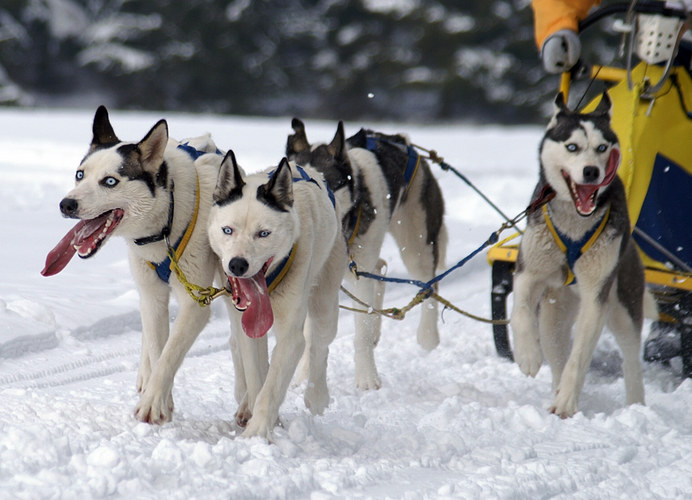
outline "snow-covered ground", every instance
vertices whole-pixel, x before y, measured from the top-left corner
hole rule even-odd
[[[619,354],[609,333],[600,340],[575,417],[562,421],[545,410],[551,402],[549,370],[545,366],[536,379],[525,378],[514,365],[495,354],[490,327],[446,310],[441,317],[441,346],[428,354],[416,345],[417,310],[402,322],[384,319],[382,339],[376,353],[383,388],[374,392],[359,392],[353,385],[353,313],[343,312],[329,362],[330,406],[324,416],[313,417],[303,405],[301,387],[291,387],[279,413],[283,427],[275,429],[273,445],[259,439],[240,439],[234,425],[233,368],[228,346],[228,325],[223,308],[215,304],[212,319],[192,349],[177,376],[174,391],[176,411],[172,422],[159,427],[136,422],[133,415],[141,330],[137,297],[122,241],[114,238],[91,260],[74,259],[61,274],[47,279],[40,275],[46,254],[74,223],[59,216],[58,203],[71,186],[75,170],[91,138],[92,111],[25,111],[0,109],[0,333],[0,498],[315,498],[681,498],[692,498],[692,380],[681,381],[676,372],[648,364],[644,370],[647,405],[623,408],[624,393]],[[388,132],[406,131],[415,143],[435,149],[513,216],[525,207],[536,178],[536,152],[541,129],[346,123],[347,134],[365,125]],[[166,116],[172,136],[181,138],[209,131],[221,147],[234,149],[239,162],[251,171],[277,163],[283,153],[291,119],[243,119],[230,117],[173,114]],[[450,244],[446,263],[454,264],[484,241],[501,223],[500,217],[461,181],[434,166],[446,198]],[[460,307],[483,316],[489,316],[490,269],[482,255],[444,280],[439,293]],[[162,114],[111,111],[111,119],[120,138],[139,140]],[[308,136],[313,141],[332,139],[336,123],[306,121]],[[392,240],[387,240],[383,253],[393,276],[406,275]],[[402,306],[416,290],[401,285],[388,287],[386,304]]]

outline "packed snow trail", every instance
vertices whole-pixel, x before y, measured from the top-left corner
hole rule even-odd
[[[93,111],[38,111],[0,110],[0,225],[4,234],[0,257],[0,498],[268,498],[678,498],[692,497],[692,381],[678,378],[679,367],[644,366],[647,406],[623,407],[624,389],[617,346],[608,332],[600,339],[575,418],[562,420],[546,412],[551,400],[549,371],[545,365],[535,380],[523,376],[515,365],[495,355],[490,327],[445,310],[440,317],[441,346],[426,354],[415,341],[419,311],[413,310],[402,323],[385,319],[376,357],[383,385],[380,391],[360,392],[353,385],[353,312],[341,313],[338,336],[330,351],[328,378],[332,403],[323,417],[312,417],[303,402],[303,387],[291,387],[280,411],[282,426],[275,430],[273,443],[239,437],[234,424],[233,369],[228,343],[228,322],[222,306],[213,304],[212,319],[186,358],[175,380],[173,422],[159,427],[138,422],[133,416],[141,334],[137,292],[128,269],[125,245],[118,239],[111,240],[93,259],[72,261],[58,277],[40,277],[46,253],[73,222],[60,217],[57,204],[73,183],[74,172],[90,141]],[[407,132],[415,142],[438,151],[511,216],[526,206],[537,175],[536,154],[541,129],[533,127],[414,126],[346,123],[347,134],[364,125],[388,132]],[[281,158],[291,119],[245,119],[206,115],[113,112],[112,120],[119,137],[138,139],[160,118],[166,116],[172,136],[187,137],[210,131],[220,147],[231,148],[248,171],[272,164]],[[432,167],[444,190],[450,239],[447,264],[454,264],[485,240],[503,221],[462,182]],[[481,255],[442,281],[440,294],[463,309],[489,316],[490,269]],[[383,252],[391,276],[407,276],[392,239],[387,239]],[[388,285],[385,306],[402,306],[416,293],[412,287]],[[311,142],[331,139],[337,124],[305,121]]]

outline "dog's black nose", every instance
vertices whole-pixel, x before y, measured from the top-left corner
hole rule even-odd
[[[78,208],[78,204],[77,200],[70,198],[64,198],[60,203],[60,210],[65,216],[74,217],[77,212]]]
[[[594,166],[586,166],[583,170],[583,178],[585,182],[593,182],[597,180],[599,176],[600,172],[599,168]]]
[[[249,267],[249,263],[246,259],[239,257],[235,257],[230,260],[228,267],[230,272],[237,277],[242,277],[247,271]]]

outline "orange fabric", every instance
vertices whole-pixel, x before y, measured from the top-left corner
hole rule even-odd
[[[601,0],[532,0],[532,6],[534,13],[534,31],[536,44],[539,50],[548,36],[562,29],[569,29],[576,32],[578,28],[578,22],[586,17],[589,11],[592,7],[601,3]]]

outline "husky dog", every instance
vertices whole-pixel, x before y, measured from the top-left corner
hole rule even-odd
[[[622,352],[627,404],[644,403],[644,391],[639,355],[645,291],[644,270],[630,233],[630,225],[623,184],[616,174],[620,157],[618,140],[610,125],[610,100],[605,93],[593,113],[582,114],[568,110],[561,92],[555,100],[555,111],[540,146],[540,178],[532,199],[549,202],[530,213],[527,226],[520,245],[514,284],[515,295],[511,321],[514,337],[514,356],[521,370],[525,375],[536,376],[545,355],[552,372],[552,388],[556,397],[549,411],[563,418],[576,414],[578,400],[595,347],[606,321]],[[574,324],[574,339],[570,350],[570,335]]]
[[[350,256],[357,265],[358,270],[383,274],[387,265],[379,257],[386,231],[390,232],[398,244],[403,261],[413,279],[427,282],[433,278],[438,267],[444,262],[447,239],[447,233],[443,223],[444,205],[441,191],[426,161],[417,154],[406,137],[399,135],[387,135],[363,129],[346,141],[343,124],[339,122],[336,133],[331,143],[312,146],[308,142],[303,123],[294,117],[292,124],[294,132],[287,140],[287,156],[301,165],[310,166],[320,171],[336,194],[344,211],[342,228]],[[355,372],[356,386],[363,390],[378,389],[381,385],[374,358],[374,349],[380,338],[381,316],[374,314],[356,314],[355,353]],[[436,300],[428,299],[423,303],[417,334],[418,343],[426,350],[433,350],[439,343]],[[377,309],[382,308],[384,289],[383,282],[362,278],[354,282],[355,295],[361,300]]]
[[[240,405],[235,417],[238,425],[245,428],[243,435],[269,438],[278,417],[278,411],[305,346],[309,346],[309,379],[304,397],[307,407],[315,414],[321,414],[330,402],[326,379],[328,349],[337,332],[339,286],[346,264],[345,242],[338,233],[341,216],[338,203],[319,172],[290,165],[285,157],[275,169],[246,176],[236,162],[234,154],[229,150],[221,165],[208,224],[209,241],[227,276],[234,306],[229,308],[232,331],[231,343],[236,377],[235,396]],[[273,324],[277,344],[268,363],[266,333]]]
[[[42,275],[49,276],[60,272],[76,253],[82,258],[92,257],[111,235],[124,237],[128,247],[131,271],[139,290],[143,333],[142,352],[137,381],[140,398],[134,414],[139,421],[161,424],[171,419],[173,410],[172,388],[175,374],[187,352],[209,318],[209,308],[200,307],[188,294],[175,275],[170,276],[169,242],[177,257],[180,267],[190,281],[202,286],[210,285],[216,270],[215,259],[208,242],[206,228],[209,210],[222,156],[208,135],[183,145],[170,138],[166,121],[160,119],[140,142],[121,142],[112,128],[106,108],[102,106],[97,109],[93,123],[93,138],[90,148],[76,171],[76,185],[59,204],[63,216],[80,220],[49,254]],[[169,298],[172,290],[180,309],[169,336]],[[205,151],[217,154],[201,154]]]

